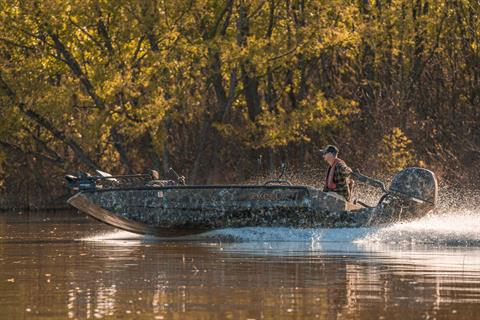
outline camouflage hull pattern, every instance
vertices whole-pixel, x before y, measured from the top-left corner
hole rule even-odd
[[[395,177],[392,183],[396,188],[395,194],[386,194],[376,207],[348,210],[347,202],[310,186],[256,185],[190,186],[150,186],[122,188],[122,187],[81,191],[68,200],[71,205],[101,221],[121,229],[137,233],[161,236],[175,236],[198,233],[215,229],[262,226],[267,227],[284,227],[307,228],[325,227],[330,228],[357,227],[394,222],[421,217],[433,209],[436,199],[436,181],[431,171],[415,168],[410,171],[404,170]],[[399,195],[403,188],[417,197],[429,197],[427,202],[423,202]]]

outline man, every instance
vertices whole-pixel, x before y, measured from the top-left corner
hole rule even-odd
[[[350,178],[352,171],[345,163],[345,162],[337,157],[338,153],[338,148],[332,145],[327,145],[322,151],[324,160],[329,164],[325,180],[324,192],[332,192],[336,196],[342,198],[347,201],[350,201],[351,195],[351,186],[352,182]]]

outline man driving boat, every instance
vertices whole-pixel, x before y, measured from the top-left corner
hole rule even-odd
[[[352,173],[352,169],[347,166],[345,162],[337,157],[339,151],[338,148],[332,145],[329,145],[320,151],[323,155],[324,160],[329,164],[326,175],[323,191],[331,193],[331,195],[342,199],[350,202],[351,194],[352,181],[350,177]]]

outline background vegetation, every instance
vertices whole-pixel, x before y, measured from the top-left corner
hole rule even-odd
[[[326,143],[336,144],[350,165],[369,174],[389,173],[409,165],[425,166],[434,170],[442,178],[463,184],[478,181],[480,161],[480,2],[468,0],[152,0],[59,0],[27,1],[1,0],[0,6],[0,178],[4,204],[13,202],[36,205],[58,199],[66,190],[60,182],[66,172],[100,169],[118,174],[157,168],[164,173],[172,166],[192,183],[240,182],[254,175],[272,170],[284,161],[294,168],[325,167],[317,150]]]

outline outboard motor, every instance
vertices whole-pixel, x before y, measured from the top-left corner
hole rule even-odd
[[[375,222],[392,222],[396,220],[410,220],[424,216],[429,212],[434,209],[437,201],[438,191],[438,185],[435,175],[432,171],[422,168],[410,167],[401,171],[394,176],[390,187],[374,210],[379,213],[374,216]]]
[[[418,200],[422,200],[433,208],[436,204],[438,193],[438,184],[435,175],[432,171],[422,168],[410,167],[401,171],[395,175],[388,191],[395,193],[395,192],[403,194]]]

